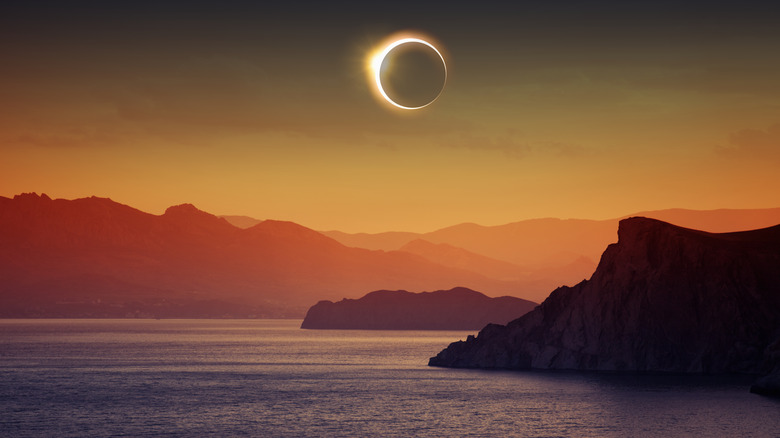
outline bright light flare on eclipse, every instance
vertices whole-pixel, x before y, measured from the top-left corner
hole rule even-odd
[[[406,110],[417,110],[428,106],[438,99],[442,92],[447,79],[447,69],[445,58],[440,50],[423,37],[396,34],[386,39],[379,49],[370,56],[368,64],[369,79],[376,87],[376,92],[381,99],[396,108]]]

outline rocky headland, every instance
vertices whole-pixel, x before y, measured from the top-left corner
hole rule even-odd
[[[678,227],[658,220],[637,217],[623,220],[619,223],[618,242],[607,247],[592,278],[571,287],[559,287],[536,309],[506,325],[491,324],[482,329],[478,336],[454,343],[430,360],[430,366],[470,368],[582,370],[624,372],[720,374],[725,373],[765,374],[775,369],[774,376],[758,382],[755,391],[769,393],[778,389],[780,322],[780,226],[750,231],[716,234]]]
[[[321,301],[309,309],[300,327],[306,329],[363,329],[386,330],[477,330],[489,323],[504,324],[532,310],[538,304],[530,301],[508,296],[491,298],[481,293],[462,287],[431,292],[414,293],[401,290],[397,291],[384,290],[372,292],[358,299],[344,299],[338,302]]]

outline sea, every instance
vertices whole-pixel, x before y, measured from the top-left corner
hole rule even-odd
[[[427,367],[428,358],[473,332],[435,331],[301,330],[299,320],[96,320],[42,319],[38,320],[0,320],[0,436],[5,437],[402,437],[667,437],[679,436],[780,437],[780,400],[748,393],[753,377],[661,376],[636,376],[567,372],[519,372],[452,369]]]

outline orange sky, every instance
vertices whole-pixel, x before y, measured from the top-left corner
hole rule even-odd
[[[93,7],[57,5],[35,10],[22,3],[0,9],[0,152],[0,196],[34,191],[65,198],[101,195],[152,213],[161,213],[167,206],[188,202],[212,213],[290,220],[318,230],[369,231],[397,230],[426,231],[466,221],[492,225],[536,217],[612,218],[636,211],[677,207],[700,209],[780,206],[780,31],[777,7],[749,3],[711,2],[706,12],[665,2],[601,9],[563,1],[556,7],[474,8],[457,2],[445,11],[422,7],[414,14],[395,13],[404,2],[385,7],[343,3],[334,9],[311,5],[300,10],[238,2],[219,10],[199,1],[186,8],[119,2]],[[438,102],[413,114],[400,114],[377,102],[364,73],[366,57],[385,36],[402,29],[418,29],[439,41],[447,56],[449,80]]]

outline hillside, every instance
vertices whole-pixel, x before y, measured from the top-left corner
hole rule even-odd
[[[378,291],[372,292],[358,299],[344,299],[338,302],[322,301],[311,307],[302,323],[301,328],[308,329],[361,329],[384,330],[476,330],[490,323],[506,323],[532,310],[538,304],[513,297],[503,297],[491,298],[465,287],[432,292],[414,293],[403,291]]]
[[[427,290],[465,285],[493,295],[516,294],[519,289],[511,283],[492,280],[474,272],[442,266],[410,253],[377,251],[347,247],[317,232],[290,222],[266,220],[246,229],[237,228],[226,221],[188,204],[171,207],[162,215],[152,215],[104,198],[52,199],[45,195],[26,194],[0,200],[0,317],[106,317],[129,316],[182,317],[302,317],[310,304],[325,299],[361,296],[366,290],[387,289]]]
[[[400,249],[416,240],[423,240],[433,245],[448,245],[450,253],[454,253],[456,248],[463,252],[522,267],[522,270],[515,270],[511,277],[519,282],[525,298],[541,301],[546,298],[551,290],[564,285],[572,286],[590,277],[594,270],[601,254],[608,245],[616,241],[616,232],[620,219],[596,220],[544,218],[520,221],[498,226],[485,226],[474,224],[461,224],[426,233],[409,233],[349,234],[338,232],[326,232],[329,236],[349,246],[376,249]],[[654,218],[681,226],[711,232],[723,232],[756,229],[780,223],[780,208],[763,209],[715,210],[698,210],[676,209],[650,211],[629,215]],[[488,276],[495,276],[494,264],[487,265],[475,263],[471,265],[470,269]],[[441,251],[434,253],[415,250],[418,254],[440,263],[452,265],[446,258],[440,258]]]

